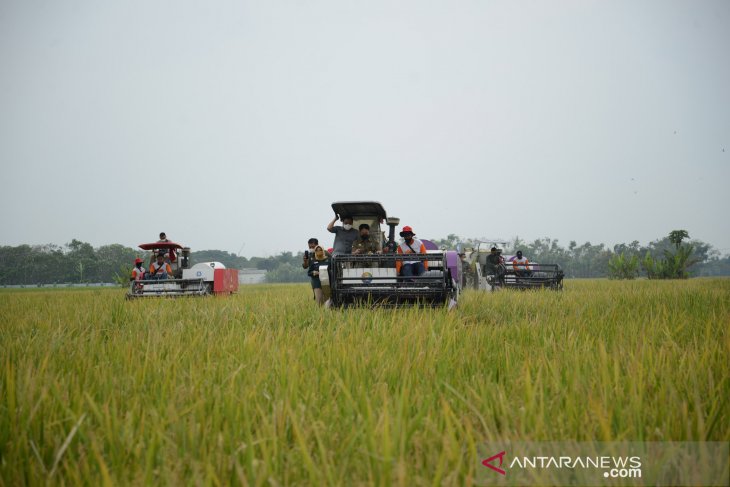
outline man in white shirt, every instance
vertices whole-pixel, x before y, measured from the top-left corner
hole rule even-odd
[[[521,250],[518,250],[515,257],[512,262],[513,268],[516,276],[521,277],[525,276],[528,277],[532,275],[532,272],[527,258],[523,257],[523,254]]]
[[[396,251],[400,254],[426,254],[426,249],[424,244],[418,239],[414,238],[415,234],[410,226],[405,226],[399,235],[404,239],[399,245]],[[428,268],[428,262],[424,260],[405,260],[396,262],[396,267],[398,274],[405,277],[418,276],[422,275]]]

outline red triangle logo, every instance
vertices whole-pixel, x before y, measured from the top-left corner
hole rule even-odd
[[[502,475],[506,475],[506,471],[501,468],[503,462],[503,458],[507,452],[503,451],[495,455],[482,461],[482,465],[491,469]],[[500,467],[496,466],[491,463],[498,458],[499,460],[499,466]]]

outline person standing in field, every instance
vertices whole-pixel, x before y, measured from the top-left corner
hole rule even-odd
[[[399,235],[403,238],[396,251],[398,254],[427,254],[426,249],[424,244],[418,239],[414,238],[415,234],[410,226],[405,226]],[[398,275],[406,277],[419,276],[428,270],[428,262],[424,260],[396,260],[396,267]]]
[[[334,219],[328,224],[327,228],[328,232],[335,234],[332,256],[340,253],[347,254],[351,253],[353,243],[359,238],[359,231],[353,228],[353,218],[348,216],[343,216],[341,219],[343,226],[335,226],[335,222],[341,217],[336,214]]]
[[[308,249],[304,252],[302,267],[308,270],[311,263],[314,259],[315,250],[318,245],[318,238],[310,238],[308,241]],[[312,280],[312,287],[315,301],[316,299],[316,293],[314,293],[314,283]],[[329,253],[325,250],[325,255],[329,258]]]
[[[309,268],[310,262],[313,258],[314,250],[319,243],[317,238],[310,238],[308,241],[308,249],[304,253],[302,266],[305,270]],[[330,252],[325,249],[325,254],[330,257]]]
[[[309,269],[310,261],[314,254],[314,250],[318,244],[318,239],[314,238],[310,238],[308,241],[308,248],[305,252],[303,256],[303,260],[302,267],[305,269]]]
[[[318,305],[322,305],[325,303],[325,299],[319,275],[320,275],[320,266],[329,264],[329,257],[321,246],[317,245],[314,250],[314,254],[309,266],[308,275],[311,280],[311,284],[314,292],[315,300]]]

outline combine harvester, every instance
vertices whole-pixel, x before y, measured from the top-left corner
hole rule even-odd
[[[370,227],[370,238],[377,242],[381,253],[364,255],[338,254],[332,257],[329,268],[323,265],[320,269],[320,278],[325,296],[329,296],[329,305],[336,307],[363,306],[392,307],[415,305],[429,307],[456,306],[460,289],[460,268],[458,254],[454,251],[429,250],[427,254],[411,254],[405,255],[396,253],[395,228],[400,222],[399,218],[389,217],[380,202],[363,201],[359,202],[334,202],[331,207],[337,215],[353,217],[353,228],[358,228],[360,224],[367,223]],[[396,261],[413,260],[427,261],[429,270],[420,276],[405,278],[397,275]],[[381,227],[383,222],[389,227],[387,241]]]
[[[205,262],[196,264],[190,267],[190,248],[171,242],[157,242],[138,245],[140,249],[153,252],[153,258],[158,252],[162,251],[168,256],[166,261],[172,269],[173,273],[172,277],[164,280],[147,279],[132,281],[126,299],[132,299],[146,297],[171,297],[188,296],[225,295],[237,292],[239,282],[237,269],[227,269],[221,262]],[[175,256],[176,251],[180,251],[180,257]]]
[[[502,288],[523,289],[536,289],[545,288],[555,290],[563,290],[563,283],[564,273],[559,264],[548,264],[530,263],[525,271],[519,274],[514,269],[512,262],[516,257],[512,256],[503,257],[496,272],[488,272],[487,259],[491,252],[491,247],[497,247],[505,242],[477,242],[477,247],[464,250],[467,260],[471,264],[475,274],[471,282],[474,289],[495,291]]]

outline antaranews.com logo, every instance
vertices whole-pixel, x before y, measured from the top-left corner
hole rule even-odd
[[[478,485],[566,486],[666,486],[693,485],[730,487],[730,463],[728,454],[730,447],[728,442],[506,442],[498,444],[485,444],[479,447],[479,462],[475,480]]]
[[[515,469],[578,469],[594,469],[601,472],[604,478],[641,478],[641,458],[637,456],[625,457],[602,456],[598,457],[546,456],[515,456],[506,467],[511,471]],[[502,451],[482,461],[482,465],[501,475],[507,475],[507,470],[502,468],[505,461],[506,451]]]

